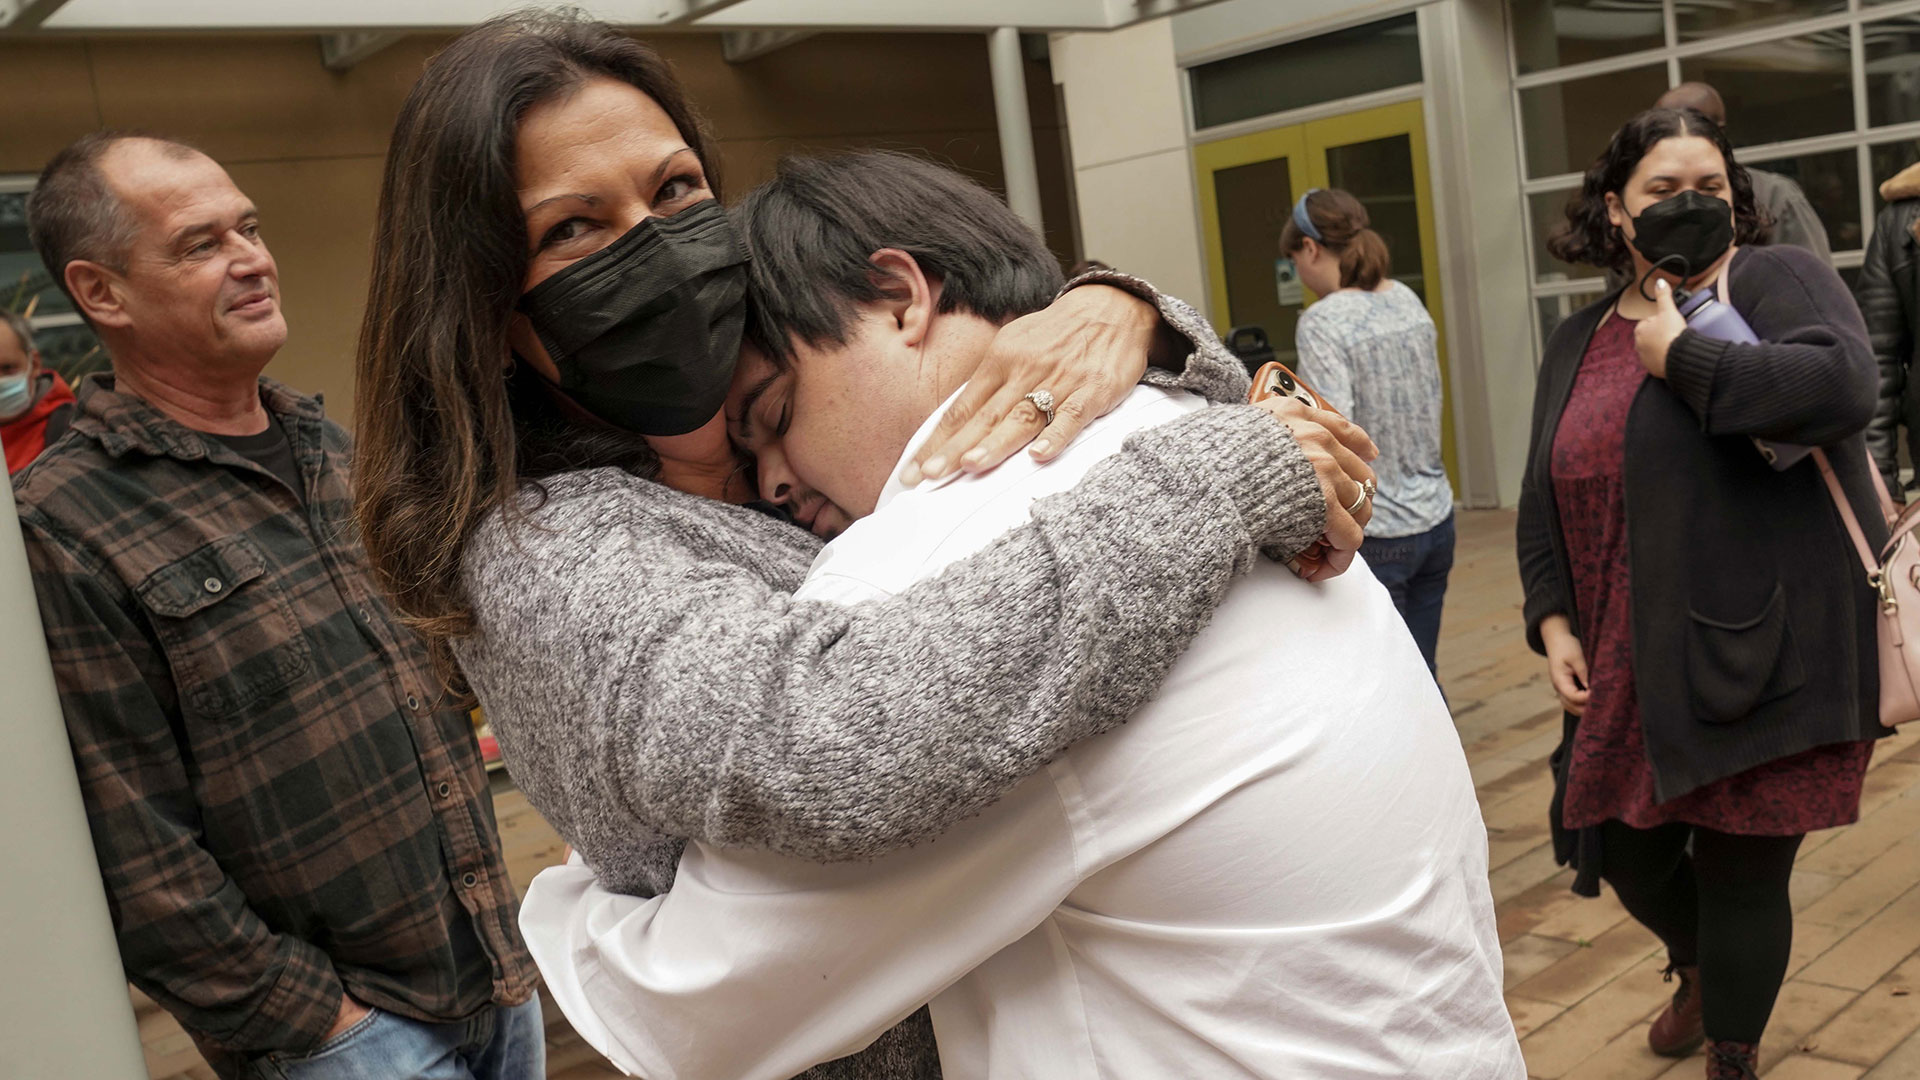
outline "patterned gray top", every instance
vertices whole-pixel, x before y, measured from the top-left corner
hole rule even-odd
[[[1434,325],[1417,294],[1397,280],[1381,291],[1345,290],[1334,292],[1306,309],[1298,321],[1295,339],[1301,365],[1300,373],[1331,405],[1365,429],[1381,450],[1374,464],[1379,486],[1368,536],[1386,538],[1416,535],[1442,524],[1453,511],[1453,493],[1442,462],[1441,443],[1442,390]]]

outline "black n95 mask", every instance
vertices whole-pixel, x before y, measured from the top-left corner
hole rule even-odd
[[[1678,273],[1683,281],[1707,269],[1727,251],[1734,241],[1733,208],[1724,200],[1690,190],[1649,205],[1632,219],[1635,231],[1630,243],[1651,264]]]
[[[527,316],[558,370],[559,388],[589,413],[615,426],[645,435],[679,435],[698,429],[721,410],[737,361],[745,315],[747,251],[717,200],[706,200],[669,217],[647,218],[607,247],[558,272],[523,295],[515,306]]]

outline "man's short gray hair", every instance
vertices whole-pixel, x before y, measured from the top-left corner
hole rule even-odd
[[[200,153],[196,148],[170,138],[134,130],[105,130],[84,135],[57,153],[45,166],[27,200],[28,236],[56,285],[73,300],[65,280],[65,268],[75,260],[96,262],[121,271],[137,230],[99,166],[102,158],[115,144],[132,139],[156,141],[169,156],[177,158]]]
[[[4,321],[5,325],[10,328],[24,351],[30,359],[35,351],[35,346],[30,323],[24,316],[9,310],[0,310],[0,321]]]

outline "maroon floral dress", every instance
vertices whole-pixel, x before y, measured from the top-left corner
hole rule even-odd
[[[1819,747],[1751,768],[1663,803],[1657,801],[1637,703],[1632,664],[1632,622],[1623,476],[1625,427],[1630,406],[1647,376],[1633,345],[1634,321],[1607,316],[1592,338],[1557,430],[1551,460],[1553,489],[1571,568],[1573,593],[1589,676],[1590,703],[1579,721],[1571,750],[1563,814],[1567,828],[1585,828],[1613,819],[1641,829],[1679,822],[1735,834],[1786,836],[1855,822],[1872,742],[1852,742]]]

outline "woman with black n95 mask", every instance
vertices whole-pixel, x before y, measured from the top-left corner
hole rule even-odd
[[[1678,986],[1648,1035],[1655,1053],[1684,1057],[1708,1041],[1708,1077],[1755,1077],[1756,1050],[1786,972],[1793,924],[1787,879],[1805,833],[1854,822],[1874,739],[1889,733],[1878,724],[1874,596],[1812,460],[1776,472],[1752,440],[1824,447],[1873,544],[1885,539],[1862,436],[1873,409],[1877,376],[1860,316],[1841,278],[1815,255],[1791,246],[1766,247],[1750,181],[1718,125],[1694,110],[1652,109],[1627,122],[1592,166],[1548,244],[1555,257],[1629,274],[1629,283],[1560,324],[1547,344],[1539,376],[1517,534],[1529,643],[1544,656],[1566,714],[1552,813],[1557,857],[1578,867],[1575,891],[1597,896],[1597,877],[1612,885],[1629,913],[1663,939]],[[1708,288],[1739,311],[1760,342],[1737,345],[1688,330],[1673,293]]]
[[[1245,405],[1246,373],[1184,304],[1141,304],[1142,285],[1116,275],[1070,290],[1030,316],[1018,301],[1061,291],[1058,269],[1037,262],[1008,295],[973,297],[969,310],[1001,324],[987,362],[947,415],[980,421],[930,438],[925,477],[988,468],[1024,447],[1043,461],[1144,377],[1169,312],[1174,355],[1152,376],[1236,401],[1143,433],[1075,488],[1037,503],[1032,520],[937,580],[851,608],[793,597],[823,542],[849,519],[815,492],[785,500],[791,521],[753,508],[754,480],[730,443],[722,405],[742,343],[748,253],[718,201],[717,150],[664,58],[611,26],[566,13],[526,11],[466,31],[429,62],[397,117],[383,184],[357,380],[355,490],[365,547],[383,588],[487,713],[517,785],[610,889],[643,896],[668,889],[688,840],[824,862],[871,858],[932,839],[993,803],[1069,745],[1115,726],[1151,694],[1249,562],[1265,547],[1294,555],[1328,529],[1349,557],[1361,542],[1370,441],[1330,413]],[[938,1072],[924,1009],[862,1051],[810,1075],[841,1080],[918,1080]],[[1153,513],[1154,530],[1113,529],[1115,507]]]

